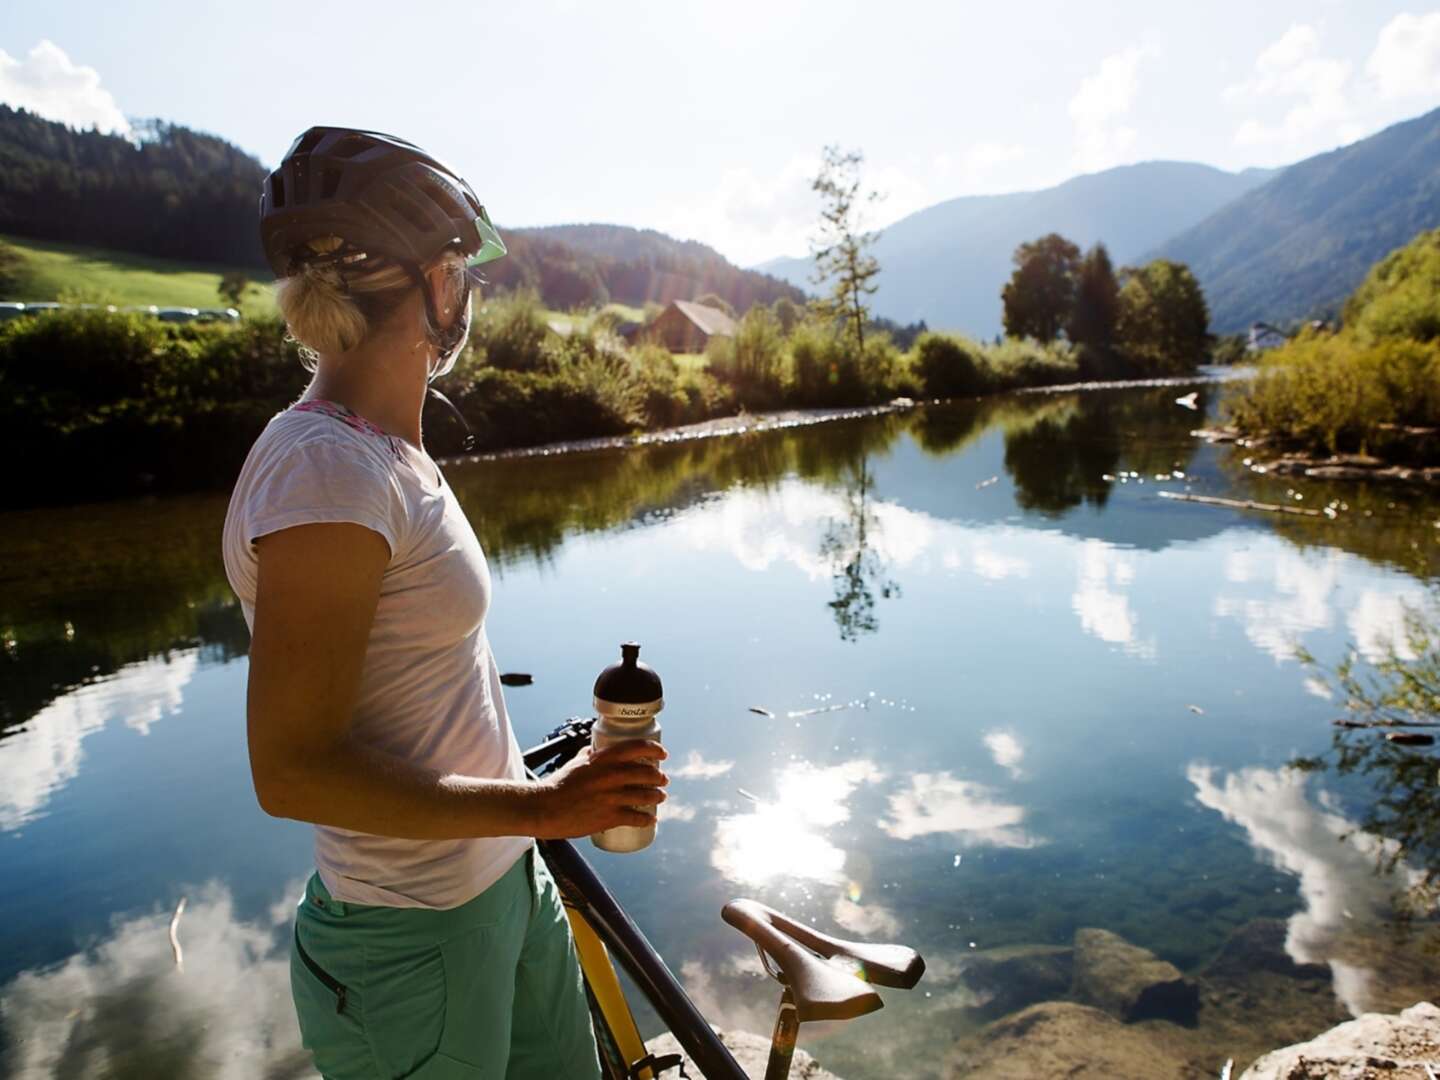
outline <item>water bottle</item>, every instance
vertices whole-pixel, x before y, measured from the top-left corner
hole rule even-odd
[[[648,665],[639,661],[640,644],[626,641],[621,647],[622,660],[604,669],[595,682],[593,703],[598,719],[593,729],[592,744],[596,752],[624,740],[639,739],[660,741],[661,733],[658,715],[664,707],[662,683],[655,671]],[[602,850],[621,853],[642,850],[654,841],[657,825],[653,822],[646,826],[616,826],[591,835],[592,842]]]

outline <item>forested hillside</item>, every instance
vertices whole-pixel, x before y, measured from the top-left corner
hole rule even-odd
[[[220,138],[159,122],[149,125],[139,145],[117,136],[79,130],[0,105],[0,233],[206,263],[259,267],[264,265],[256,225],[257,198],[265,170],[259,161]]]
[[[783,296],[802,303],[805,295],[796,287],[769,275],[736,267],[717,252],[698,242],[677,240],[656,231],[609,225],[575,225],[503,230],[511,255],[487,268],[488,275],[497,288],[535,288],[548,305],[562,308],[614,301],[632,305],[694,298],[713,292],[742,313],[756,303],[768,305]]]
[[[1272,322],[1337,314],[1345,297],[1360,284],[1373,263],[1423,230],[1440,225],[1440,110],[1390,127],[1352,145],[1299,162],[1262,187],[1242,196],[1193,228],[1158,248],[1157,255],[1189,264],[1199,278],[1210,303],[1214,328],[1222,332],[1240,330],[1257,320]]]
[[[138,145],[118,136],[78,130],[0,105],[0,234],[215,265],[248,267],[265,276],[256,218],[260,188],[267,170],[258,160],[218,137],[159,122],[148,124]],[[497,289],[534,288],[548,306],[562,308],[618,302],[636,305],[718,294],[739,311],[786,296],[803,300],[801,291],[776,279],[735,267],[711,248],[649,230],[593,225],[522,230],[501,226],[512,255],[488,268]]]

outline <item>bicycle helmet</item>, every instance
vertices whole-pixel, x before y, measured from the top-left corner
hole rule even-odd
[[[446,165],[408,141],[377,132],[318,125],[307,130],[292,144],[278,168],[265,179],[260,201],[260,226],[265,257],[278,278],[288,276],[315,259],[352,262],[379,257],[394,259],[418,277],[422,267],[448,247],[462,252],[470,269],[507,254],[504,244],[470,185]],[[340,251],[317,257],[308,250],[309,241],[332,235],[346,242]]]

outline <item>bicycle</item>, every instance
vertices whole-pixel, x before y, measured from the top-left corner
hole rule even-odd
[[[647,1052],[610,957],[615,957],[707,1080],[749,1080],[657,953],[572,842],[562,840],[539,841],[540,849],[562,893],[583,972],[606,1080],[657,1080],[672,1068],[687,1077],[680,1055],[657,1056]],[[884,1007],[875,987],[912,989],[926,970],[918,951],[901,945],[854,942],[825,935],[757,901],[740,898],[723,906],[721,917],[754,943],[766,974],[780,983],[782,992],[764,1080],[787,1080],[800,1025],[819,1020],[848,1021]],[[542,775],[562,766],[590,744],[593,719],[571,719],[525,753],[525,764],[532,774]]]

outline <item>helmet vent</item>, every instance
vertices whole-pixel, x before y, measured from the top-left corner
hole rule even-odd
[[[392,199],[392,208],[404,218],[412,226],[419,232],[429,232],[433,230],[433,226],[421,209],[408,199],[395,195]]]
[[[289,156],[311,152],[324,136],[325,132],[320,129],[311,128],[292,149]]]
[[[285,185],[283,176],[277,174],[271,177],[271,202],[273,208],[278,209],[285,207]]]
[[[338,168],[329,167],[322,169],[320,198],[329,199],[334,197],[341,181],[341,172]]]

